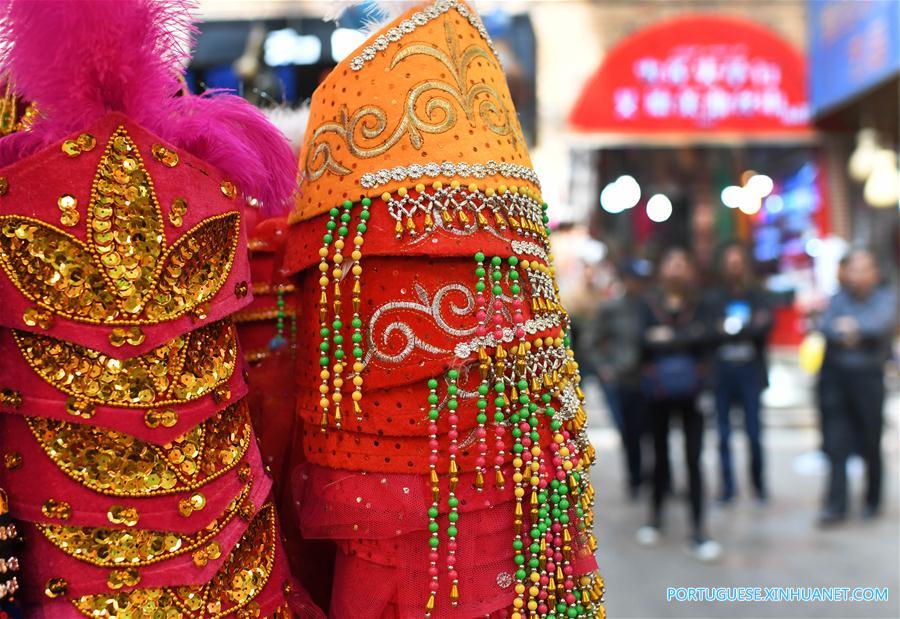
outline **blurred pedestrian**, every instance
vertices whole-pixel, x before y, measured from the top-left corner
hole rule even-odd
[[[649,421],[653,431],[655,457],[650,522],[638,531],[637,540],[646,545],[657,543],[663,523],[662,517],[669,476],[669,431],[671,419],[680,417],[684,438],[685,463],[687,467],[691,525],[690,550],[696,558],[706,561],[715,560],[721,553],[721,546],[706,535],[704,524],[704,505],[701,463],[703,420],[697,402],[702,385],[704,359],[709,340],[708,319],[696,287],[696,271],[690,255],[683,248],[673,248],[665,252],[660,263],[657,289],[646,295],[642,307],[642,323],[643,391],[647,404]]]
[[[891,287],[881,284],[878,266],[874,255],[866,249],[856,249],[848,255],[843,277],[843,287],[831,300],[821,319],[820,327],[826,339],[826,361],[823,365],[819,385],[826,453],[830,463],[830,473],[824,508],[820,516],[821,525],[835,524],[845,520],[848,511],[846,462],[849,455],[858,445],[866,468],[867,484],[863,516],[869,519],[878,515],[881,503],[882,473],[881,438],[884,424],[883,413],[885,399],[884,366],[890,354],[891,339],[896,325],[896,296]]]
[[[594,361],[593,365],[596,370],[614,422],[620,434],[626,461],[628,495],[633,499],[637,499],[643,476],[642,440],[645,430],[641,384],[641,313],[643,288],[651,272],[651,265],[642,259],[624,262],[618,269],[620,294],[600,304],[592,331],[593,337],[590,347]]]
[[[750,451],[750,466],[751,478],[756,497],[763,502],[766,498],[762,444],[761,409],[761,394],[768,384],[768,372],[766,354],[766,343],[773,324],[773,315],[767,293],[756,285],[751,260],[742,246],[735,243],[726,246],[722,252],[719,264],[720,284],[710,292],[707,302],[712,322],[715,346],[713,356],[713,382],[718,430],[721,472],[721,502],[726,503],[733,501],[736,490],[731,452],[732,406],[737,403],[741,408]]]

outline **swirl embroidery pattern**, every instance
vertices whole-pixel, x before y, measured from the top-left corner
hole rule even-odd
[[[456,32],[451,20],[444,22],[445,39],[448,51],[428,43],[414,43],[401,48],[392,59],[388,69],[393,70],[407,59],[416,56],[434,58],[452,78],[452,82],[433,79],[421,81],[407,91],[401,119],[389,134],[389,116],[383,108],[373,104],[360,107],[351,114],[346,106],[341,107],[339,120],[320,124],[312,134],[305,162],[307,180],[315,181],[327,172],[342,176],[349,174],[351,170],[335,158],[328,136],[336,136],[354,157],[364,159],[380,156],[406,137],[415,149],[421,150],[424,144],[423,135],[444,133],[457,125],[460,110],[471,126],[475,128],[476,116],[495,135],[510,136],[515,144],[519,139],[515,118],[495,88],[483,82],[469,83],[469,66],[479,58],[489,63],[496,62],[486,49],[475,44],[460,50]]]

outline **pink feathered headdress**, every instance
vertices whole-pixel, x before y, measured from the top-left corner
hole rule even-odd
[[[0,74],[12,83],[16,93],[36,105],[41,117],[31,132],[14,134],[0,140],[0,166],[8,165],[111,112],[120,112],[147,129],[214,166],[235,182],[245,194],[256,198],[272,213],[285,206],[295,187],[295,164],[288,141],[252,106],[236,95],[216,93],[207,97],[184,93],[179,78],[187,61],[195,30],[189,11],[195,8],[194,0],[5,0],[0,11]]]

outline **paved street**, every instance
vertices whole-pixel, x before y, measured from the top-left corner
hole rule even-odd
[[[750,618],[900,618],[900,538],[898,528],[898,441],[897,410],[890,411],[885,440],[886,498],[883,517],[875,522],[863,522],[858,517],[862,479],[858,461],[850,465],[851,483],[856,495],[854,518],[840,529],[822,530],[814,525],[825,476],[826,466],[816,450],[819,441],[813,410],[807,405],[786,410],[766,409],[767,471],[772,495],[769,504],[761,508],[746,494],[728,509],[711,504],[708,521],[711,535],[724,545],[724,556],[715,564],[701,564],[685,553],[687,504],[680,498],[671,499],[667,507],[665,539],[658,547],[644,548],[634,541],[634,531],[644,522],[647,512],[647,497],[635,505],[624,499],[622,462],[617,438],[595,394],[589,393],[588,402],[592,402],[591,435],[598,450],[598,463],[592,475],[597,492],[596,521],[601,566],[607,582],[607,610],[612,619],[745,617]],[[890,588],[888,603],[666,603],[665,592],[671,586],[847,587],[866,586]],[[704,463],[708,496],[716,490],[718,457],[714,433],[706,433]],[[672,435],[677,489],[684,489],[684,470],[680,463],[681,436]],[[739,472],[744,472],[746,447],[740,435],[734,444]]]

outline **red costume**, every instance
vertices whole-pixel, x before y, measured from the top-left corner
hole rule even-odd
[[[182,60],[176,41],[191,30],[183,3],[130,0],[59,3],[19,0],[3,13],[3,67],[26,100],[34,101],[41,112],[32,129],[0,139],[0,384],[3,394],[0,416],[0,485],[8,491],[10,511],[24,528],[27,617],[179,617],[184,618],[320,616],[290,581],[270,492],[272,483],[257,448],[247,400],[246,372],[232,315],[252,301],[245,218],[249,195],[272,208],[288,198],[293,188],[291,152],[286,142],[251,106],[234,96],[203,98],[180,93],[177,76]]]
[[[330,612],[334,618],[479,617],[602,617],[603,580],[596,573],[591,509],[593,492],[586,475],[594,452],[586,440],[577,369],[567,341],[567,316],[559,303],[550,254],[545,207],[494,47],[477,15],[463,1],[439,0],[411,10],[372,36],[362,48],[338,65],[313,95],[304,148],[300,155],[301,187],[284,265],[297,274],[298,334],[315,334],[318,344],[298,348],[298,413],[304,424],[303,446],[307,462],[294,470],[294,499],[305,536],[335,540],[339,548]]]

